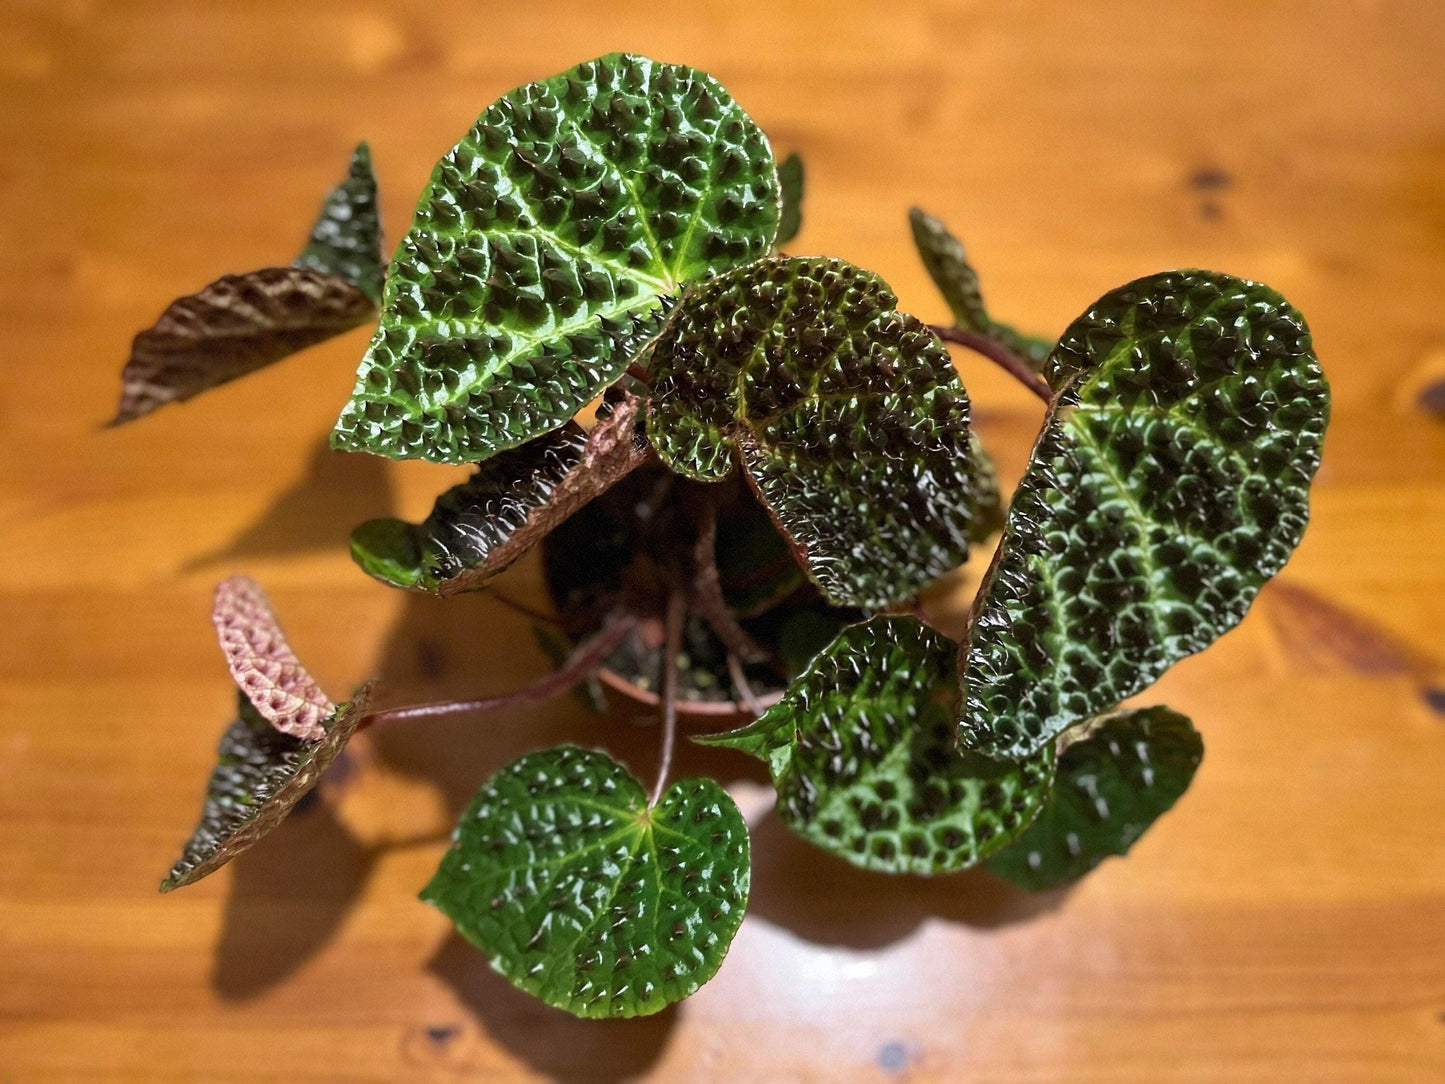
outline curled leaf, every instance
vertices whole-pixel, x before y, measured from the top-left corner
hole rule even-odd
[[[454,463],[480,462],[561,426],[601,389],[617,380],[657,330],[684,282],[758,258],[772,247],[780,208],[776,167],[765,135],[713,78],[695,69],[615,53],[516,89],[499,99],[438,165],[389,271],[380,327],[360,367],[355,389],[332,434],[334,447]]]
[[[746,825],[732,800],[714,780],[698,779],[675,782],[652,809],[640,783],[605,753],[564,747],[526,755],[500,771],[481,789],[459,823],[452,846],[421,896],[447,914],[465,937],[492,958],[493,967],[519,987],[553,1006],[582,1017],[627,1017],[650,1014],[689,995],[715,974],[742,920],[749,892],[749,849]]]
[[[1303,317],[1278,294],[1263,285],[1205,271],[1171,271],[1139,280],[1107,294],[1069,328],[1050,360],[1046,377],[1057,392],[1010,510],[1000,548],[980,590],[962,661],[965,696],[960,738],[967,747],[1006,758],[1027,755],[1073,723],[1105,711],[1151,684],[1171,663],[1202,649],[1241,620],[1262,585],[1282,567],[1306,528],[1310,482],[1318,465],[1330,398]]]
[[[310,346],[357,327],[374,315],[374,305],[362,290],[340,277],[288,266],[222,277],[199,292],[174,301],[152,327],[136,335],[129,360],[123,371],[121,400],[112,426],[134,420],[169,402],[178,402],[262,368]]]
[[[366,144],[360,145],[353,156],[348,178],[328,196],[308,245],[294,265],[223,276],[195,294],[176,299],[152,326],[136,335],[123,375],[120,402],[112,426],[134,420],[169,402],[179,402],[254,371],[363,324],[374,316],[380,291],[380,227],[377,215],[375,181]]]
[[[215,871],[272,831],[313,787],[340,752],[366,714],[371,688],[364,686],[328,720],[318,741],[306,741],[281,732],[258,714],[244,692],[238,694],[238,717],[224,733],[218,751],[218,762],[208,784],[200,822],[160,889],[163,893],[190,884]]]
[[[913,618],[879,617],[845,630],[791,685],[783,699],[754,723],[734,732],[695,738],[700,744],[733,747],[766,762],[778,791],[778,815],[801,837],[857,866],[886,873],[939,874],[968,868],[1006,845],[1033,820],[1047,795],[1052,773],[1052,749],[1015,763],[955,750],[953,720],[957,698],[956,645]]]
[[[300,662],[284,636],[271,604],[260,586],[248,577],[234,576],[221,582],[215,591],[212,619],[234,680],[259,713],[278,730],[301,740],[318,741],[325,735],[324,721],[333,716],[336,708]]]
[[[1161,706],[1108,715],[1086,725],[1058,756],[1055,782],[1047,803],[1037,819],[1010,846],[989,860],[989,869],[1031,892],[1051,889],[1080,878],[1110,855],[1124,855],[1156,819],[1168,810],[1187,789],[1203,756],[1202,740],[1188,718]],[[1075,735],[1071,729],[1061,741]]]
[[[574,422],[482,463],[470,480],[443,493],[424,522],[415,525],[391,518],[368,521],[355,529],[351,537],[352,556],[366,572],[393,586],[426,590],[445,596],[480,588],[584,505],[607,490],[641,464],[650,455],[637,431],[641,405],[634,398],[615,403],[589,434]]]
[[[1025,360],[1035,371],[1042,372],[1053,343],[1022,335],[1010,326],[993,320],[989,315],[982,299],[977,273],[968,260],[962,243],[937,219],[917,207],[910,210],[910,221],[916,246],[927,271],[952,311],[957,326],[986,336]]]
[[[968,427],[969,401],[941,343],[924,324],[896,310],[896,298],[880,278],[842,261],[817,258],[770,258],[712,278],[690,291],[652,351],[648,436],[664,461],[682,474],[708,482],[726,478],[739,457],[753,485],[823,592],[838,604],[879,607],[905,597],[966,559],[974,485]]]

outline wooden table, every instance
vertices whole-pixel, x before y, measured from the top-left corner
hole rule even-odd
[[[1445,600],[1445,419],[1420,405],[1445,394],[1445,6],[1424,0],[999,3],[501,4],[6,0],[0,22],[0,711],[0,1080],[652,1077],[661,1080],[1438,1080],[1445,1076]],[[1193,791],[1135,850],[1069,893],[1030,900],[979,872],[927,883],[859,874],[798,844],[766,811],[768,793],[737,759],[684,753],[683,769],[721,772],[752,814],[757,858],[750,914],[719,977],[683,1007],[640,1022],[579,1023],[517,994],[417,899],[454,813],[486,775],[521,750],[565,737],[607,743],[650,772],[652,732],[585,715],[570,702],[395,732],[358,745],[314,806],[221,876],[163,899],[153,889],[191,823],[232,691],[206,617],[214,581],[244,570],[268,585],[298,649],[335,696],[378,674],[392,699],[502,689],[546,668],[525,624],[483,597],[443,604],[398,596],[357,573],[343,548],[351,524],[390,509],[417,515],[457,472],[323,450],[366,336],[361,331],[135,426],[104,432],[128,338],[167,302],[222,272],[288,261],[355,139],[372,140],[393,239],[435,159],[500,91],[617,47],[709,68],[810,172],[802,251],[840,255],[882,272],[913,312],[944,315],[910,248],[904,212],[916,201],[948,219],[967,238],[996,311],[1034,330],[1056,330],[1109,286],[1164,267],[1206,265],[1270,281],[1311,318],[1337,406],[1306,542],[1242,627],[1149,692],[1196,718],[1209,750]],[[1039,416],[1035,402],[979,360],[959,358],[987,439],[1016,478]],[[524,566],[512,589],[535,593],[536,570]]]

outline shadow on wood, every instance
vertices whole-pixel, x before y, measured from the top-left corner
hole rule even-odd
[[[215,952],[212,986],[221,997],[235,1001],[257,996],[292,975],[332,937],[359,894],[375,857],[340,822],[324,798],[310,800],[291,814],[269,837],[231,863],[232,879],[222,933]]]
[[[227,544],[188,560],[180,571],[191,572],[242,557],[269,557],[347,546],[351,528],[366,520],[394,514],[395,494],[387,462],[375,456],[332,451],[325,433],[313,447],[302,476]]]
[[[679,1006],[672,1006],[654,1015],[630,1020],[582,1020],[548,1006],[516,988],[490,967],[488,959],[456,933],[445,940],[427,968],[448,984],[493,1040],[552,1080],[615,1081],[633,1078],[649,1069],[661,1055],[679,1018]]]

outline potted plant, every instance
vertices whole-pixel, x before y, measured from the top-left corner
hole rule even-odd
[[[195,833],[161,888],[170,891],[208,874],[275,827],[359,729],[504,707],[577,687],[654,704],[660,717],[658,771],[647,785],[603,751],[566,746],[529,753],[481,784],[424,896],[519,987],[580,1017],[644,1015],[687,996],[715,973],[743,916],[749,892],[749,832],[717,781],[669,777],[681,714],[703,721],[695,740],[762,759],[778,790],[777,814],[801,837],[858,867],[891,875],[943,875],[981,863],[1028,890],[1064,885],[1128,846],[1186,790],[1203,753],[1191,721],[1164,707],[1119,706],[1237,623],[1301,538],[1328,414],[1329,392],[1301,315],[1270,287],[1209,271],[1165,271],[1107,291],[1051,344],[1028,338],[989,317],[962,247],[940,222],[915,210],[913,237],[955,320],[935,328],[904,312],[879,276],[840,260],[782,253],[798,227],[803,170],[795,157],[778,166],[766,136],[714,78],[684,66],[613,54],[504,94],[438,164],[391,262],[382,262],[374,176],[363,144],[294,264],[223,278],[177,303],[135,341],[116,421],[130,421],[376,317],[380,320],[331,438],[338,450],[475,466],[419,523],[376,519],[352,531],[355,562],[389,587],[446,596],[484,589],[517,558],[539,547],[555,612],[541,617],[555,673],[511,695],[472,701],[377,708],[369,684],[334,704],[292,653],[259,586],[238,576],[217,588],[214,619],[239,694]],[[944,342],[963,345],[1008,369],[1047,404],[1024,478],[1006,510]],[[960,643],[930,626],[918,593],[998,536]]]

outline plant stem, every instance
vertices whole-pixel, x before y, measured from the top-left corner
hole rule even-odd
[[[361,722],[358,729],[399,721],[502,709],[547,699],[563,692],[577,684],[598,668],[636,624],[636,619],[630,616],[613,615],[595,635],[581,643],[561,667],[540,680],[513,692],[480,699],[429,703],[389,709],[369,714]]]
[[[557,616],[545,614],[527,605],[516,600],[494,588],[489,588],[486,593],[490,597],[507,608],[534,621],[556,628],[566,628],[563,620]]]
[[[756,694],[746,676],[742,662],[736,653],[729,651],[727,655],[727,665],[730,679],[735,691],[741,698],[747,709],[756,717],[760,716],[767,710],[759,701]]]
[[[664,647],[664,668],[662,688],[662,737],[658,773],[649,801],[649,808],[655,807],[663,794],[670,771],[676,742],[677,710],[678,659],[681,651],[683,630],[686,616],[686,600],[682,591],[675,591],[669,599],[666,620],[666,641]]]
[[[968,329],[930,325],[931,330],[943,340],[966,347],[996,363],[1046,403],[1052,402],[1052,392],[1045,380],[1033,370],[1026,360],[1006,347],[985,335]]]
[[[694,563],[691,586],[692,600],[700,613],[730,652],[749,662],[760,662],[768,658],[768,653],[737,621],[723,595],[716,560],[716,507],[708,500],[698,511],[698,537],[694,552]]]

